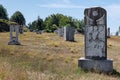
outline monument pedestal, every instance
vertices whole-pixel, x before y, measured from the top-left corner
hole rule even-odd
[[[16,41],[12,41],[8,42],[8,45],[20,45],[20,42]]]
[[[96,60],[83,58],[79,58],[78,62],[78,66],[82,68],[84,70],[90,70],[88,71],[92,70],[98,72],[103,72],[108,73],[113,71],[113,61],[109,59],[107,60]]]

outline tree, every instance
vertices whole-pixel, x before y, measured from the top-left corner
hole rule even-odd
[[[43,21],[38,15],[37,23],[36,24],[36,28],[39,30],[43,30],[44,29],[43,25]]]
[[[38,19],[33,21],[33,22],[28,24],[30,31],[37,30],[43,30],[44,28],[43,24],[43,20],[38,16]]]
[[[82,20],[74,19],[73,22],[78,32],[83,33],[84,33],[84,26],[85,28],[84,20]]]
[[[0,4],[0,19],[7,19],[8,20],[7,10]]]
[[[69,17],[62,14],[53,14],[49,16],[45,19],[44,23],[46,32],[47,31],[48,32],[52,32],[58,28],[66,26],[68,24],[70,24],[70,26],[75,27],[75,25],[74,25],[72,17]],[[54,26],[53,27],[53,25],[54,25]],[[56,27],[55,28],[55,26],[56,26]]]
[[[25,25],[25,21],[26,22],[24,17],[22,13],[19,11],[17,11],[11,16],[10,21],[12,21],[18,23],[20,25]]]

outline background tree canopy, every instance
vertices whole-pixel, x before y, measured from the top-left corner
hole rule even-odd
[[[30,31],[37,30],[44,30],[43,21],[38,15],[38,19],[33,21],[33,22],[28,24]]]
[[[0,4],[0,19],[7,19],[8,20],[7,10]]]
[[[83,33],[84,33],[84,21],[82,20],[75,19],[69,16],[68,16],[61,14],[53,14],[45,18],[45,20],[44,20],[38,16],[38,18],[32,22],[31,21],[28,25],[28,29],[29,27],[30,31],[37,30],[43,30],[47,32],[55,32],[53,31],[57,29],[65,26],[70,27],[70,26],[75,28],[78,32]],[[8,31],[9,25],[5,22],[9,22],[7,21],[5,21],[10,19],[8,19],[7,11],[1,4],[0,6],[0,19],[3,19],[1,20],[0,27],[1,31]],[[20,25],[25,25],[26,22],[24,17],[22,13],[19,11],[17,11],[11,16],[10,21],[18,23]],[[4,19],[5,19],[4,21],[3,18]]]
[[[25,25],[25,21],[26,22],[24,17],[22,13],[19,11],[17,11],[11,16],[10,21],[12,21],[18,23],[20,25]]]
[[[63,15],[64,14],[53,14],[51,15],[47,17],[46,17],[44,21],[38,16],[38,19],[33,21],[34,22],[29,23],[28,26],[30,30],[30,31],[37,30],[45,30],[47,32],[54,32],[54,30],[55,30],[62,27],[66,26],[69,27],[69,26],[77,28],[75,29],[79,31],[77,32],[84,33],[84,21],[83,20],[73,19],[72,17]]]

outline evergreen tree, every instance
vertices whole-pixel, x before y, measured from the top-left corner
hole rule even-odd
[[[7,19],[8,20],[7,10],[0,4],[0,19]]]
[[[26,22],[24,17],[22,13],[19,11],[17,11],[11,16],[10,21],[12,21],[18,23],[20,25],[25,25],[25,21]]]

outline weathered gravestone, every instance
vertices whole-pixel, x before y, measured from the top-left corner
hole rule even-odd
[[[63,37],[64,33],[64,28],[58,28],[58,36]]]
[[[19,29],[19,25],[10,25],[10,42],[8,42],[8,45],[20,45],[20,42],[18,40]],[[13,32],[15,32],[16,33],[14,37]]]
[[[106,20],[106,16],[107,14],[105,9],[98,7],[94,7],[96,8],[91,8],[85,9],[84,13],[85,17],[84,20],[85,18],[85,58],[80,58],[78,61],[78,66],[85,70],[92,70],[102,72],[112,72],[113,70],[113,61],[109,59],[107,59],[107,31]]]
[[[110,38],[110,28],[108,28],[107,31],[107,38]]]
[[[23,25],[20,25],[19,30],[20,34],[23,34],[24,30],[23,29]]]
[[[119,32],[118,30],[115,34],[115,36],[119,36]]]
[[[74,27],[64,27],[64,40],[69,41],[74,41],[74,35],[75,31]]]

